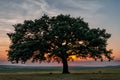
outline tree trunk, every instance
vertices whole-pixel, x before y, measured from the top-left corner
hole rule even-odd
[[[66,58],[64,58],[62,59],[63,67],[63,72],[61,73],[65,74],[69,74],[68,67],[68,63]]]

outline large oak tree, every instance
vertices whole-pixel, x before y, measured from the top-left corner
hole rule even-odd
[[[98,29],[90,29],[88,23],[84,22],[82,18],[78,17],[72,17],[69,15],[62,15],[61,13],[61,15],[50,17],[46,15],[43,16],[39,19],[35,19],[34,21],[30,20],[25,20],[24,23],[20,24],[17,24],[13,25],[14,29],[14,32],[6,34],[10,37],[11,43],[10,48],[8,52],[8,60],[12,62],[13,63],[17,63],[19,62],[24,63],[28,60],[32,60],[32,62],[41,62],[43,61],[52,62],[56,61],[60,63],[61,61],[63,64],[63,73],[69,73],[68,68],[68,62],[69,60],[73,60],[71,56],[75,56],[79,58],[92,58],[96,60],[99,59],[102,61],[106,58],[109,60],[113,60],[112,59],[111,55],[112,51],[106,49],[107,45],[107,41],[111,36],[111,34],[106,33],[106,30],[97,28]]]

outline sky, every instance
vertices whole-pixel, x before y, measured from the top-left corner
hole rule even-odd
[[[120,0],[0,0],[0,64],[6,64],[7,62],[7,54],[6,50],[8,50],[9,49],[10,41],[6,33],[13,32],[14,30],[15,29],[11,26],[18,23],[22,23],[25,20],[31,20],[38,19],[44,14],[46,14],[50,16],[55,16],[61,14],[69,14],[74,17],[80,17],[84,18],[84,22],[88,22],[90,28],[98,28],[98,27],[102,29],[105,28],[108,33],[112,34],[111,38],[108,41],[108,49],[113,49],[113,56],[115,56],[115,60],[120,60],[120,21]],[[118,63],[119,65],[119,62]]]

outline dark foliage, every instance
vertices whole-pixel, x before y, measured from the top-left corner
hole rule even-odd
[[[13,33],[9,33],[7,34],[9,37],[11,41],[10,49],[8,52],[8,59],[13,63],[18,63],[20,60],[23,64],[24,63],[28,60],[32,60],[32,62],[40,62],[44,61],[51,62],[57,61],[58,63],[62,62],[63,64],[63,73],[69,73],[68,70],[68,65],[67,61],[69,60],[73,60],[71,56],[75,55],[76,57],[83,58],[92,58],[96,60],[99,59],[102,61],[103,61],[104,57],[108,59],[108,60],[112,60],[111,54],[112,52],[111,50],[107,50],[106,48],[107,44],[107,40],[111,37],[111,34],[106,33],[106,30],[97,28],[98,29],[90,29],[88,25],[88,23],[84,22],[82,18],[69,17],[71,16],[69,15],[62,15],[61,13],[61,15],[50,17],[46,15],[43,16],[39,19],[35,19],[34,21],[30,20],[25,20],[23,24],[17,24],[12,27],[14,27],[14,31]]]

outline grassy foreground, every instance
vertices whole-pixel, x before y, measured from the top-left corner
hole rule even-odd
[[[52,69],[1,69],[0,72],[0,80],[120,80],[120,68],[71,68],[70,70],[71,74],[61,74],[61,71],[59,67],[58,69],[56,68]]]

